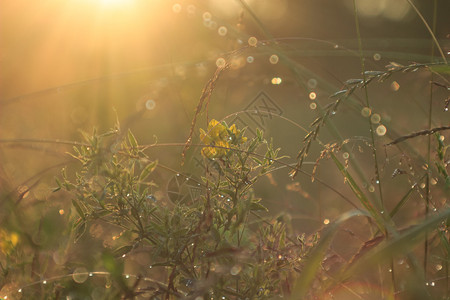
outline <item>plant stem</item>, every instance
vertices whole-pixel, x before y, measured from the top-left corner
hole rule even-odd
[[[385,210],[382,190],[382,185],[381,181],[376,148],[375,141],[375,137],[373,125],[370,119],[371,118],[367,118],[369,127],[370,135],[372,146],[372,151],[375,169],[375,183],[378,187],[378,191],[380,199],[379,202],[379,206],[382,214]],[[358,44],[360,61],[361,65],[361,71],[363,78],[363,82],[366,83],[365,66],[365,59],[363,53],[359,22],[356,0],[353,0],[355,23]],[[392,283],[391,288],[393,290],[393,294],[395,294],[396,288],[395,284],[395,280],[394,263],[392,257],[390,262],[391,268],[391,279]],[[366,107],[370,108],[370,104],[367,87],[367,84],[364,84],[364,92]],[[387,228],[384,233],[387,238],[388,235]],[[380,276],[381,280],[382,278],[381,274]]]
[[[426,195],[425,218],[428,218],[431,192],[430,187],[430,174],[431,152],[431,135],[429,135],[427,141],[427,160],[426,187]],[[431,129],[432,125],[432,121],[433,87],[433,72],[431,72],[430,75],[429,105],[428,114],[428,129]],[[424,274],[425,280],[427,276],[428,255],[428,232],[425,233],[424,250]],[[430,33],[434,38],[434,33],[436,25],[437,13],[437,2],[438,1],[434,0],[433,15],[433,21],[432,28]],[[433,42],[431,45],[431,61],[433,61],[434,55],[434,48],[435,44]],[[424,20],[424,22],[428,29],[429,27]]]
[[[369,127],[372,146],[373,144],[372,150],[375,168],[375,178],[379,193],[380,197],[380,209],[384,212],[384,204],[382,192],[382,188],[380,175],[378,163],[377,154],[375,144],[375,136],[372,124],[369,117],[368,119]],[[360,58],[361,67],[362,71],[363,81],[366,82],[365,69],[365,60],[362,51],[362,43],[361,39],[359,21],[357,8],[356,4],[356,0],[353,1],[354,6],[355,24],[357,36]],[[366,106],[370,108],[370,105],[366,83],[364,86],[365,98]]]

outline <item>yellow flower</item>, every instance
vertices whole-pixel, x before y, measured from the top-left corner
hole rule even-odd
[[[200,138],[203,144],[207,145],[207,147],[203,147],[201,151],[202,155],[208,158],[217,158],[225,156],[229,152],[230,146],[230,142],[233,144],[244,143],[247,139],[246,137],[242,137],[240,130],[237,130],[235,123],[229,128],[225,125],[221,123],[214,119],[212,119],[208,124],[206,133],[203,129],[200,129]]]
[[[214,119],[213,119],[209,122],[208,127],[208,135],[215,141],[222,140],[226,140],[226,139],[228,135],[226,126],[225,126]]]
[[[219,141],[214,143],[210,145],[215,147],[206,147],[202,148],[202,155],[209,158],[218,158],[226,155],[228,151],[229,150],[224,148],[229,148],[229,144],[227,142]]]
[[[228,129],[233,133],[235,140],[236,138],[236,142],[241,144],[246,142],[247,141],[247,137],[243,137],[240,130],[237,130],[236,125],[234,124]]]
[[[10,233],[4,230],[0,230],[0,251],[6,255],[10,254],[17,244],[18,244],[19,240],[19,236],[17,233],[13,233],[15,232]]]

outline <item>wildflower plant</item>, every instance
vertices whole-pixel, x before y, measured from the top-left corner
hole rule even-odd
[[[219,158],[224,156],[229,153],[230,147],[236,148],[237,146],[246,142],[247,138],[243,136],[243,132],[237,130],[235,124],[229,127],[227,127],[226,123],[220,123],[214,119],[208,123],[207,131],[200,129],[200,139],[205,145],[209,145],[208,147],[204,147],[201,152],[204,157],[211,158]]]
[[[267,210],[256,196],[252,186],[263,175],[271,171],[279,151],[263,137],[263,132],[258,130],[257,136],[249,141],[234,123],[230,126],[212,119],[205,130],[200,129],[200,138],[204,145],[197,155],[202,155],[208,167],[205,173],[197,183],[203,189],[201,195],[194,200],[171,203],[169,199],[155,199],[151,190],[158,188],[152,179],[153,172],[159,164],[145,154],[147,147],[140,146],[131,132],[124,136],[118,127],[106,134],[85,135],[86,144],[76,148],[72,156],[82,164],[73,181],[64,171],[58,183],[59,187],[71,193],[76,213],[73,220],[75,242],[82,241],[94,225],[111,226],[121,231],[112,244],[99,251],[100,263],[91,267],[108,271],[108,276],[113,283],[109,293],[117,297],[130,298],[139,295],[166,299],[193,298],[199,297],[212,298],[266,299],[289,293],[291,280],[301,266],[301,257],[307,254],[312,245],[306,248],[303,242],[288,234],[289,222],[286,218],[271,219],[264,215]],[[147,268],[134,270],[135,282],[125,282],[124,276],[128,261],[143,253],[149,263]]]

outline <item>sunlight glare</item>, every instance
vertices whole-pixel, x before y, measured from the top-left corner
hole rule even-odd
[[[133,1],[131,0],[100,0],[101,4],[105,6],[120,6],[124,5],[129,4]]]

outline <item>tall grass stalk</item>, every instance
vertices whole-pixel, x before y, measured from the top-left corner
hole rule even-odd
[[[375,184],[378,190],[379,198],[380,199],[378,204],[381,211],[385,211],[382,188],[382,184],[380,175],[375,137],[373,125],[370,118],[367,118],[372,146],[373,161],[375,169]],[[365,58],[363,55],[363,50],[360,29],[358,11],[357,7],[356,0],[353,0],[354,14],[355,22],[355,26],[358,44],[360,61],[361,67],[361,72],[363,77],[363,81],[365,84],[366,80]],[[394,294],[396,289],[395,284],[395,272],[393,259],[392,257],[390,262],[391,268],[392,291]],[[368,85],[364,84],[364,95],[366,107],[370,109],[371,108],[369,98],[367,86]],[[380,265],[377,265],[381,283],[383,277],[381,267]],[[386,229],[383,233],[387,238],[388,234]],[[382,297],[384,297],[384,293],[382,289]]]

